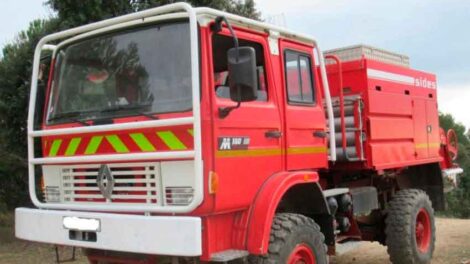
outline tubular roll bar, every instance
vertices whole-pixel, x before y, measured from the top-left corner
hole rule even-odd
[[[29,191],[31,199],[34,205],[39,208],[70,210],[94,211],[139,212],[184,213],[191,212],[201,204],[203,199],[203,166],[201,149],[201,136],[199,80],[199,55],[198,24],[195,9],[185,3],[177,3],[163,6],[102,21],[56,33],[46,36],[39,41],[35,49],[27,125],[28,129],[28,153]],[[54,50],[55,46],[46,44],[52,41],[74,36],[83,33],[101,29],[118,24],[129,22],[153,16],[166,14],[175,12],[186,12],[189,19],[190,32],[192,97],[193,117],[162,120],[141,121],[132,123],[103,125],[88,127],[81,127],[46,130],[34,130],[34,119],[37,91],[37,83],[41,52],[45,50]],[[109,162],[156,159],[174,159],[176,158],[194,158],[195,180],[193,201],[187,206],[168,206],[158,207],[154,205],[96,204],[53,204],[43,203],[37,199],[35,177],[35,165],[41,164],[62,163],[97,162]],[[193,124],[194,150],[190,151],[153,153],[141,153],[106,155],[92,155],[88,156],[36,158],[34,154],[34,138],[45,136],[64,135],[72,133],[85,133],[114,131],[126,129],[135,129],[176,125],[184,124]]]
[[[335,162],[337,158],[336,155],[335,125],[334,124],[334,114],[332,104],[329,85],[328,82],[323,53],[321,52],[319,47],[317,45],[317,50],[320,63],[321,76],[323,86],[325,101],[327,108],[328,121],[329,133],[329,142],[330,152],[329,161]]]
[[[337,65],[338,71],[339,92],[340,114],[341,129],[342,141],[341,140],[343,152],[345,156],[346,160],[350,161],[350,157],[348,156],[347,149],[346,128],[345,120],[344,99],[343,83],[342,68],[342,63],[338,57],[334,55],[327,55],[326,54],[325,59],[330,59],[335,61]]]

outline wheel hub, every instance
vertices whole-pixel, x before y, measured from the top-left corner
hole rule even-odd
[[[419,251],[422,253],[424,253],[428,251],[430,246],[431,238],[431,225],[430,218],[429,214],[426,209],[422,208],[421,208],[417,215],[416,220],[415,234],[417,246]]]
[[[314,254],[311,248],[306,245],[302,244],[296,246],[291,254],[288,259],[287,263],[290,264],[314,264],[316,263]]]

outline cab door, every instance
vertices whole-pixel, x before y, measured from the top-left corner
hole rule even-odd
[[[281,41],[281,64],[283,68],[283,72],[284,98],[283,98],[285,122],[285,135],[286,163],[288,170],[312,169],[326,167],[328,161],[326,144],[327,140],[325,116],[320,91],[319,79],[316,75],[314,58],[313,53],[313,48],[298,44],[285,41]]]
[[[227,116],[220,116],[221,110],[236,106],[235,102],[230,99],[230,93],[228,85],[227,56],[227,51],[233,47],[233,40],[228,31],[225,27],[220,33],[213,33],[211,39],[212,61],[212,72],[213,76],[211,91],[213,100],[214,150],[214,170],[219,178],[217,195],[215,197],[216,210],[227,210],[247,207],[252,201],[262,183],[275,173],[281,171],[283,166],[281,113],[277,105],[277,100],[270,61],[269,48],[265,36],[250,32],[238,31],[237,35],[240,47],[250,47],[255,50],[258,82],[258,97],[256,101],[244,102],[237,108],[233,108]]]

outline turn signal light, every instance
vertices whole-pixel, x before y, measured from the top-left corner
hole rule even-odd
[[[39,187],[43,195],[44,193],[45,195],[45,186],[44,175],[41,175],[40,180],[40,184],[39,184],[40,186]]]
[[[212,171],[209,174],[209,194],[216,194],[218,190],[219,186],[219,177],[217,173]]]

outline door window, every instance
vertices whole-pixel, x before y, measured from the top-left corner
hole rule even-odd
[[[222,35],[214,34],[212,39],[213,51],[214,78],[216,94],[218,98],[230,98],[230,93],[228,83],[227,51],[234,46],[232,37]],[[246,46],[254,48],[256,53],[256,65],[258,81],[258,96],[257,101],[268,101],[266,74],[265,71],[265,61],[264,57],[263,46],[256,42],[240,39],[239,40],[239,46]]]
[[[314,88],[310,56],[302,53],[288,50],[285,53],[285,67],[286,83],[288,98],[289,103],[313,104],[315,100],[314,95]]]

